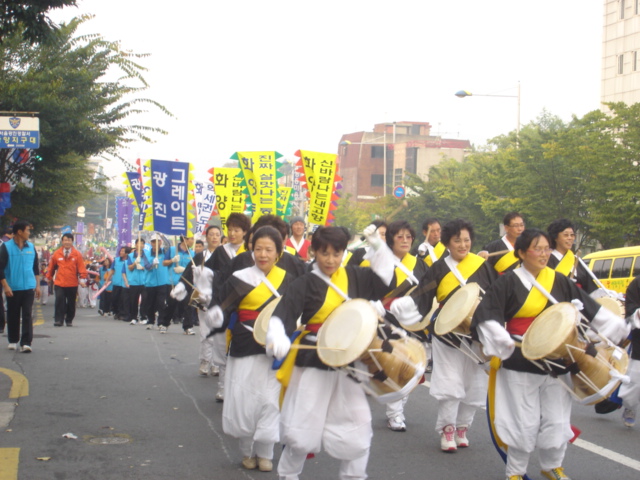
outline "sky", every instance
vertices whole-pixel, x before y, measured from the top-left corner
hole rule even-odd
[[[111,41],[120,41],[123,49],[151,55],[141,61],[150,87],[144,94],[167,107],[176,117],[171,119],[156,111],[135,119],[136,123],[162,127],[170,133],[153,144],[138,143],[120,152],[132,164],[136,158],[188,161],[194,164],[198,178],[209,168],[224,165],[235,151],[275,150],[293,161],[296,149],[336,153],[342,134],[372,130],[375,123],[410,121],[430,122],[433,135],[469,140],[480,147],[489,139],[517,128],[517,98],[483,97],[456,98],[455,92],[463,89],[478,94],[517,96],[520,83],[520,123],[525,126],[546,111],[567,121],[599,108],[603,0],[455,0],[336,0],[313,1],[301,0],[78,0],[78,8],[68,7],[50,15],[57,23],[85,13],[96,15],[81,28],[80,33],[97,33]],[[109,175],[121,174],[126,169],[119,161],[105,167]]]

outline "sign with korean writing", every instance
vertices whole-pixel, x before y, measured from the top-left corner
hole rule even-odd
[[[196,210],[196,221],[195,234],[202,234],[206,229],[209,221],[215,209],[215,202],[216,198],[212,182],[198,181],[193,181],[194,191],[194,198]]]
[[[209,169],[211,176],[211,180],[215,194],[216,208],[219,214],[224,234],[227,236],[226,221],[231,213],[244,213],[246,206],[246,195],[243,190],[242,183],[243,180],[240,168],[216,168]]]
[[[147,206],[144,202],[144,187],[142,183],[142,178],[140,172],[136,171],[123,173],[125,180],[125,190],[128,196],[135,201],[135,205],[140,213],[138,220],[138,230],[142,230],[144,225],[145,211]]]
[[[169,235],[184,235],[191,231],[191,221],[194,216],[189,210],[189,206],[193,203],[191,164],[186,162],[155,160],[149,160],[146,165],[149,169],[143,172],[145,203],[148,207],[143,229],[155,231]]]
[[[283,218],[291,215],[292,205],[292,201],[294,193],[292,187],[286,187],[280,185],[278,188],[278,216]]]
[[[122,246],[130,246],[132,241],[132,229],[131,231],[133,208],[133,202],[131,198],[124,196],[118,196],[116,199],[115,210],[116,216],[117,236],[118,242],[117,244],[118,248]]]
[[[255,152],[237,152],[230,158],[238,160],[248,191],[254,212],[252,218],[253,223],[261,216],[267,214],[277,215],[277,179],[280,175],[277,170],[282,163],[275,161],[283,155],[273,151],[257,151]]]
[[[0,116],[0,148],[20,148],[37,149],[40,145],[39,118],[34,117]]]
[[[308,216],[308,223],[318,225],[328,225],[334,218],[331,212],[337,208],[336,202],[339,197],[335,194],[336,184],[340,179],[337,174],[337,155],[333,154],[307,151],[300,150],[295,154],[301,158],[298,164],[302,173],[304,173],[306,185],[310,198]]]

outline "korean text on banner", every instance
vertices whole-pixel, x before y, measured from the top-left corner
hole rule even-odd
[[[193,181],[194,191],[194,197],[196,212],[196,225],[195,234],[201,234],[205,232],[209,221],[215,209],[215,202],[216,198],[212,182],[198,181]]]
[[[261,216],[267,214],[277,215],[277,179],[280,175],[277,170],[282,164],[276,160],[283,156],[276,151],[257,151],[255,152],[236,152],[231,158],[238,161],[244,177],[254,212],[252,219],[254,223]]]
[[[130,246],[132,242],[132,230],[131,230],[133,211],[133,203],[131,198],[123,196],[117,196],[115,210],[116,215],[117,237],[118,241],[117,245],[119,249],[122,246]]]
[[[213,168],[208,171],[210,172],[216,199],[216,206],[220,219],[224,234],[227,235],[226,221],[231,213],[244,213],[246,206],[246,195],[243,190],[242,183],[241,168]]]
[[[336,188],[336,183],[341,180],[337,173],[338,166],[336,154],[323,153],[301,150],[295,153],[300,159],[298,164],[305,176],[304,180],[308,189],[310,198],[308,216],[309,224],[326,225],[333,221],[333,216],[332,211],[336,209],[338,197],[335,192]]]

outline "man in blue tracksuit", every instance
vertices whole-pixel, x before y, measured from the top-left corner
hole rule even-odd
[[[194,253],[191,248],[194,242],[193,236],[180,236],[180,245],[170,247],[168,257],[165,261],[165,265],[168,265],[171,285],[171,288],[179,283],[182,274],[187,266],[191,263]],[[172,320],[181,322],[183,329],[185,335],[195,335],[193,328],[193,318],[187,314],[188,297],[180,301],[169,296],[167,299],[167,308],[164,315],[161,319],[161,333],[166,333],[166,329],[170,326]]]
[[[147,310],[144,314],[147,320],[147,330],[151,329],[156,323],[156,312],[158,315],[158,326],[166,308],[168,295],[171,288],[169,280],[169,270],[165,264],[171,264],[171,257],[165,263],[165,251],[162,247],[162,238],[157,234],[153,234],[150,239],[151,249],[145,253],[144,264],[146,272],[145,280],[146,304]]]
[[[19,340],[21,347],[21,351],[29,354],[32,350],[31,344],[33,337],[32,309],[35,298],[39,298],[39,266],[37,253],[34,244],[28,241],[31,233],[32,226],[28,221],[20,220],[13,225],[13,238],[0,246],[0,281],[7,299],[7,320],[9,349],[16,350]],[[20,335],[20,321],[22,317],[22,335]]]
[[[129,301],[131,324],[134,325],[138,323],[138,318],[140,318],[141,323],[145,324],[146,310],[145,280],[146,274],[145,266],[148,262],[144,249],[145,240],[140,238],[136,240],[134,250],[129,254],[127,262],[127,279],[129,287]]]

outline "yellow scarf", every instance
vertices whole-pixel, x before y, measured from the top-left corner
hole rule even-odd
[[[433,247],[434,249],[434,253],[439,260],[442,256],[446,248],[441,242],[439,242]],[[429,253],[428,251],[426,255],[424,258],[424,261],[430,268],[434,262]]]
[[[494,267],[497,272],[501,273],[505,271],[510,267],[521,260],[515,256],[515,251],[511,251],[501,257],[495,265]]]
[[[484,259],[472,253],[468,253],[462,261],[457,265],[457,269],[465,280],[466,280],[476,272],[484,262]],[[446,274],[440,282],[437,289],[436,295],[439,302],[443,301],[450,295],[452,291],[459,287],[460,283],[452,271]]]
[[[261,283],[248,293],[240,302],[238,309],[243,310],[249,310],[256,311],[261,309],[274,295],[264,282],[259,282]],[[277,289],[282,283],[286,275],[286,271],[279,267],[274,266],[266,277],[273,287]]]
[[[571,250],[568,250],[559,263],[556,267],[555,270],[560,273],[568,277],[570,275],[574,268],[576,260],[575,255]]]
[[[530,290],[525,302],[520,309],[514,316],[514,318],[529,318],[538,316],[544,309],[548,301],[548,300],[534,285]],[[550,293],[554,285],[555,271],[549,267],[545,267],[537,276],[536,280],[546,291]]]

